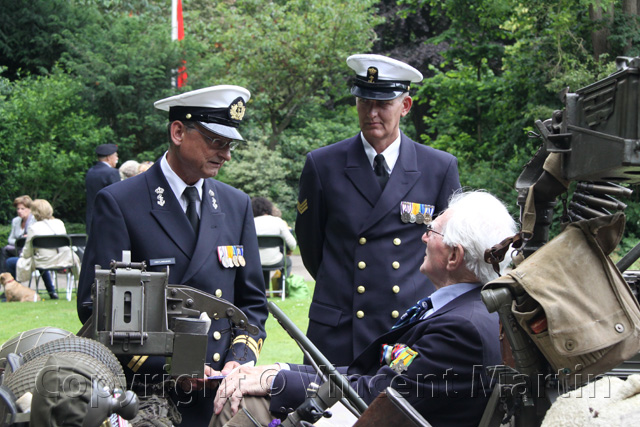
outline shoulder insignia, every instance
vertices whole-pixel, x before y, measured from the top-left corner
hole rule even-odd
[[[305,200],[301,202],[299,200],[297,203],[297,209],[299,213],[300,214],[302,215],[308,208],[308,203],[306,198]]]

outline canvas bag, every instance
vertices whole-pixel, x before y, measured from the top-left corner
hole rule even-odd
[[[523,330],[529,335],[561,380],[566,380],[572,387],[584,383],[620,364],[640,351],[640,308],[630,288],[608,255],[619,243],[624,229],[625,217],[623,213],[615,214],[569,224],[565,230],[527,258],[516,268],[506,275],[485,285],[489,288],[510,287],[513,295],[519,295],[512,303],[512,312]]]

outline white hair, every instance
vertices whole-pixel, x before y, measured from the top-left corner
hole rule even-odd
[[[449,218],[442,230],[444,243],[449,246],[461,245],[464,249],[464,261],[467,268],[474,273],[483,285],[497,277],[492,265],[484,261],[484,251],[505,239],[514,235],[517,231],[516,223],[503,203],[494,196],[485,191],[467,191],[459,190],[451,196],[447,210]],[[501,272],[512,261],[509,252],[500,264]]]
[[[122,180],[132,177],[138,174],[138,170],[140,165],[140,163],[134,160],[127,160],[120,166],[119,171]]]

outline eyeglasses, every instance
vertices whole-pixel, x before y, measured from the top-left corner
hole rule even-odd
[[[434,230],[432,227],[432,224],[427,224],[425,227],[425,232],[428,238],[431,232],[432,232],[443,237],[444,237],[444,234]]]
[[[238,145],[239,141],[235,140],[226,140],[218,138],[214,138],[207,135],[202,132],[196,127],[189,127],[198,132],[205,140],[210,147],[217,150],[223,150],[228,147],[232,151]]]

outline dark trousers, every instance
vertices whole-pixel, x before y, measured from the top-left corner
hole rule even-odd
[[[13,257],[17,256],[17,253],[14,245],[7,245],[2,248],[0,255],[0,273],[2,273],[8,271],[6,267],[6,261],[9,257]]]

